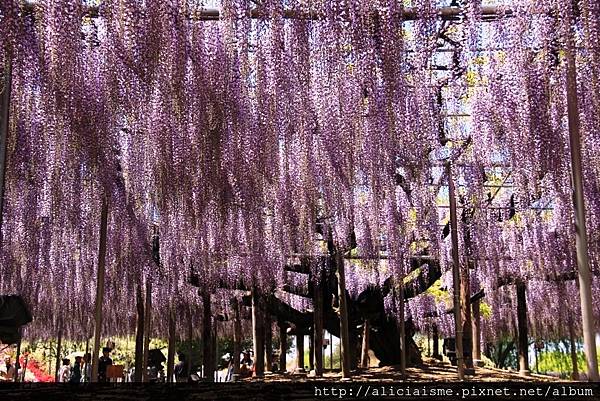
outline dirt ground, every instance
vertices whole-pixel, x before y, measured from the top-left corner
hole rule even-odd
[[[456,367],[444,362],[431,358],[424,358],[423,364],[407,368],[407,376],[403,379],[399,366],[392,366],[377,368],[360,369],[352,372],[352,381],[358,381],[421,382],[457,382],[457,376]],[[466,381],[483,382],[559,382],[564,381],[556,377],[532,373],[527,377],[522,377],[516,372],[493,368],[475,367],[475,375],[466,377]],[[341,376],[339,371],[327,371],[322,378],[311,377],[307,374],[269,374],[265,375],[265,381],[332,381],[339,380]]]
[[[66,384],[43,384],[33,383],[0,385],[0,399],[26,401],[30,400],[59,401],[73,400],[82,401],[100,400],[109,401],[199,400],[266,401],[301,401],[335,399],[356,399],[360,390],[364,388],[372,389],[405,388],[407,384],[417,389],[455,390],[454,394],[473,387],[473,392],[477,391],[475,383],[485,383],[489,391],[497,391],[502,387],[508,387],[516,394],[524,388],[528,391],[537,391],[526,387],[539,386],[541,382],[546,382],[543,386],[561,388],[565,382],[551,376],[535,375],[526,378],[520,377],[517,373],[497,369],[477,368],[474,376],[467,377],[465,382],[457,384],[456,369],[448,363],[426,358],[422,365],[409,368],[407,377],[403,378],[398,367],[372,368],[354,371],[352,382],[342,382],[339,371],[326,372],[323,378],[314,378],[307,374],[267,374],[263,380],[247,379],[234,383],[210,383],[204,382],[175,384],[104,384],[73,386]],[[600,400],[600,389],[597,385],[594,389],[594,397],[574,397],[554,396],[543,398],[547,401],[559,401],[563,400],[578,401]],[[403,400],[422,401],[426,400],[445,401],[463,398],[437,394],[436,396],[426,397],[417,394],[402,396]],[[515,399],[511,397],[496,398],[484,397],[470,397],[471,400],[481,399],[490,400],[499,399],[505,401]],[[338,391],[338,395],[321,396],[324,390]],[[399,399],[391,395],[376,398],[379,399]],[[539,398],[522,397],[523,401]],[[342,398],[340,391],[347,391]],[[377,383],[386,385],[380,387]]]

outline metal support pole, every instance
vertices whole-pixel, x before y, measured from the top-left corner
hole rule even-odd
[[[336,253],[337,263],[338,292],[339,300],[340,329],[341,361],[342,380],[347,379],[345,380],[351,379],[350,362],[350,342],[348,326],[348,321],[346,295],[345,274],[344,259],[339,249]]]
[[[481,325],[480,314],[480,300],[477,300],[471,304],[472,310],[472,318],[473,316],[472,325],[473,349],[473,362],[475,366],[481,366],[482,363],[481,356],[480,326]]]
[[[526,286],[524,282],[519,280],[516,284],[517,308],[518,334],[518,340],[519,372],[519,376],[530,376],[528,356],[528,333],[527,314],[526,291]]]
[[[14,382],[17,382],[19,379],[20,359],[22,340],[21,336],[20,335],[17,344],[16,356],[15,365],[15,371],[13,379]]]
[[[98,255],[97,280],[96,293],[95,314],[94,345],[92,359],[92,373],[91,382],[98,382],[99,355],[100,347],[100,341],[102,325],[102,310],[104,294],[105,266],[107,239],[108,213],[108,200],[105,195],[102,199],[102,203],[100,227],[99,252]]]
[[[314,286],[314,315],[313,336],[315,344],[314,345],[314,358],[315,374],[318,378],[323,375],[323,364],[324,360],[323,355],[323,288],[324,277],[322,273],[319,277],[318,281]]]
[[[169,335],[168,347],[167,366],[167,383],[173,383],[175,353],[176,339],[176,317],[175,310],[172,304],[169,309],[169,325],[168,329]]]
[[[136,298],[137,320],[135,350],[135,359],[134,382],[141,382],[142,380],[144,345],[144,330],[145,326],[144,319],[144,304],[141,286],[143,285],[139,282],[136,289]]]
[[[461,301],[460,305],[463,340],[463,351],[465,374],[471,375],[475,375],[473,360],[473,333],[471,313],[472,313],[471,302],[470,268],[469,262],[468,260],[460,266],[461,282],[460,281],[461,295]],[[472,245],[470,239],[470,230],[467,223],[465,224],[464,237],[465,253],[470,256],[472,249]]]
[[[333,335],[331,332],[329,333],[330,341],[329,345],[330,351],[330,371],[334,370],[333,369]]]
[[[312,333],[313,332],[309,332],[309,365],[308,371],[311,372],[314,370],[314,354],[315,344],[314,337]]]
[[[457,360],[457,374],[459,380],[464,380],[464,366],[462,322],[461,311],[461,306],[460,265],[458,247],[458,239],[457,216],[456,207],[455,186],[452,176],[451,165],[448,161],[446,164],[446,173],[448,181],[449,192],[450,212],[451,240],[452,244],[453,272],[454,302],[455,332],[455,345]]]
[[[188,344],[187,351],[188,353],[186,363],[186,369],[188,380],[191,374],[197,372],[192,372],[193,364],[192,358],[193,348],[193,338],[194,334],[193,329],[193,323],[192,310],[189,311],[187,326],[188,336]]]
[[[579,373],[577,357],[577,352],[576,345],[575,334],[572,317],[570,314],[568,319],[569,331],[570,353],[571,356],[572,368],[571,380],[575,381],[579,379]],[[536,359],[536,367],[537,365],[537,357]]]
[[[433,352],[432,357],[436,359],[441,359],[441,357],[439,353],[439,337],[437,324],[434,323],[432,330],[432,344]]]
[[[264,325],[262,309],[260,295],[257,288],[252,289],[252,318],[253,332],[255,376],[258,378],[264,377],[264,369],[265,365],[264,352]]]
[[[587,372],[589,381],[600,381],[598,366],[592,305],[591,275],[588,256],[588,243],[586,227],[584,194],[583,189],[581,150],[580,125],[577,88],[577,72],[572,27],[570,27],[566,40],[567,46],[566,50],[567,68],[567,103],[571,161],[571,169],[575,223],[575,233],[580,297],[584,343],[584,348],[587,364]]]
[[[211,302],[211,293],[207,290],[202,290],[201,294],[203,306],[203,326],[202,330],[203,356],[204,378],[210,382],[214,381],[214,359],[211,357],[216,350],[213,346],[213,336]]]
[[[3,212],[4,196],[5,182],[6,160],[7,143],[8,137],[9,121],[10,101],[12,85],[11,74],[12,76],[12,64],[9,57],[4,68],[4,76],[2,86],[2,94],[0,98],[0,247],[2,243],[2,230]]]
[[[406,330],[405,317],[404,288],[402,278],[399,279],[398,286],[398,291],[399,295],[396,297],[398,301],[398,323],[400,354],[400,369],[402,377],[406,377],[407,357],[408,354],[407,351]]]
[[[233,381],[238,381],[240,374],[240,362],[242,334],[241,321],[240,310],[240,306],[237,298],[232,298],[232,305],[234,313],[234,317],[233,350]]]
[[[60,378],[59,377],[59,373],[61,365],[61,359],[62,339],[62,329],[59,329],[57,343],[56,359],[55,368],[55,382],[58,382]]]
[[[369,353],[368,355],[369,345],[370,325],[368,319],[365,319],[363,325],[362,347],[361,358],[361,367],[365,369],[369,367]]]
[[[146,286],[145,304],[144,331],[144,347],[143,356],[142,379],[143,383],[148,381],[148,371],[149,349],[150,345],[151,325],[151,320],[152,312],[151,314],[152,302],[151,298],[152,290],[152,284],[149,277],[147,277]]]
[[[218,320],[214,318],[212,329],[212,347],[211,364],[211,368],[213,372],[212,376],[215,382],[221,381],[218,370],[218,366],[219,348],[217,332],[218,332]]]
[[[427,356],[430,357],[431,355],[431,334],[429,326],[427,329]]]

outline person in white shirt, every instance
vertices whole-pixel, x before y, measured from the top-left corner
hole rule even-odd
[[[91,355],[90,353],[86,353],[83,358],[83,365],[81,378],[81,382],[83,383],[87,383],[91,382]]]
[[[5,366],[6,372],[1,375],[3,376],[0,376],[0,380],[5,381],[14,381],[15,373],[15,368],[11,361],[11,358],[7,356],[5,359]]]
[[[61,368],[60,368],[58,377],[59,381],[60,382],[64,383],[69,382],[71,370],[70,361],[69,359],[63,359]]]

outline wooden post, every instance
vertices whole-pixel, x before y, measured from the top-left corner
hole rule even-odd
[[[480,329],[480,301],[478,298],[472,305],[472,315],[473,319],[472,323],[473,355],[473,364],[480,367],[482,363],[481,358],[481,347],[480,336],[481,338]]]
[[[144,330],[145,326],[144,319],[144,302],[141,288],[142,284],[140,282],[136,288],[136,296],[137,320],[135,350],[135,359],[134,382],[141,382],[143,375],[143,367],[144,363],[143,359],[144,351]]]
[[[333,370],[333,336],[331,332],[329,333],[330,337],[330,345],[329,343],[330,351],[330,370]]]
[[[108,214],[108,201],[106,193],[102,198],[102,203],[100,227],[99,250],[98,256],[97,277],[95,312],[94,343],[92,358],[92,373],[91,382],[98,382],[98,376],[100,343],[102,324],[102,310],[104,295],[105,267],[107,240]]]
[[[577,88],[577,70],[572,25],[573,21],[569,21],[569,32],[566,39],[567,81],[567,105],[570,145],[571,163],[571,174],[573,190],[573,199],[575,223],[575,238],[577,257],[579,286],[582,318],[582,322],[585,356],[586,354],[588,380],[595,382],[600,380],[598,365],[596,345],[595,320],[593,315],[592,304],[591,274],[588,253],[588,243],[586,227],[585,206],[583,188],[579,110]]]
[[[280,355],[279,356],[279,361],[280,373],[286,372],[287,364],[287,327],[285,323],[281,321],[278,322],[279,332],[280,346],[279,351]]]
[[[526,293],[526,284],[520,280],[516,282],[517,304],[518,337],[519,373],[522,376],[530,376],[528,356],[528,335],[527,316]]]
[[[55,374],[55,382],[59,382],[59,371],[61,366],[61,362],[62,334],[62,328],[60,328],[58,332],[57,347],[56,355]],[[19,345],[18,351],[20,351],[20,342]]]
[[[19,380],[20,357],[21,349],[22,339],[20,335],[17,344],[16,356],[15,365],[15,371],[13,379],[14,382],[20,381]],[[59,334],[60,336],[60,331]]]
[[[144,322],[145,325],[144,330],[144,347],[143,358],[142,379],[143,383],[148,381],[148,366],[149,352],[151,332],[151,319],[152,315],[151,312],[152,304],[151,300],[152,288],[152,284],[148,276],[146,280],[145,311]]]
[[[297,371],[301,373],[305,372],[304,365],[304,334],[300,332],[300,328],[296,326],[296,340],[297,362]]]
[[[314,364],[315,346],[314,337],[312,331],[309,334],[309,363],[308,368],[309,366],[309,372],[312,372],[314,369]]]
[[[265,345],[265,367],[268,372],[272,372],[273,353],[272,338],[272,323],[271,316],[267,313],[265,313]]]
[[[427,327],[427,356],[430,357],[431,355],[431,332],[430,327]]]
[[[219,351],[217,334],[218,328],[218,320],[213,318],[212,336],[211,334],[212,343],[211,366],[212,372],[213,370],[212,376],[215,382],[219,382],[218,368],[219,358],[218,360],[219,355]]]
[[[167,368],[167,383],[173,383],[174,367],[175,354],[176,336],[176,319],[175,310],[172,304],[169,311],[169,338],[168,345]]]
[[[340,340],[340,344],[338,348],[338,353],[340,370],[342,370],[342,352],[341,341],[341,337]]]
[[[461,311],[461,288],[460,284],[461,280],[460,265],[458,247],[457,209],[456,205],[455,188],[454,182],[452,176],[451,165],[448,161],[446,164],[446,173],[448,181],[450,210],[450,218],[452,251],[453,265],[452,269],[453,273],[454,301],[455,333],[455,346],[457,361],[457,374],[458,380],[464,380],[464,365],[463,342],[463,329]]]
[[[188,375],[190,375],[194,372],[192,372],[193,365],[192,360],[193,344],[192,346],[193,336],[193,322],[192,317],[191,310],[189,311],[188,322],[188,348],[187,353],[188,351],[187,359],[186,364],[187,362],[187,369]]]
[[[361,360],[361,367],[365,369],[369,367],[369,346],[370,326],[369,319],[365,319],[363,325],[362,345]]]
[[[253,336],[255,375],[256,377],[261,378],[264,376],[264,325],[260,295],[256,286],[252,291],[252,314]]]
[[[233,347],[233,380],[236,381],[239,379],[240,371],[240,364],[241,348],[242,334],[241,321],[240,306],[237,298],[233,298],[232,302],[234,313],[234,331],[233,340],[234,340]]]
[[[432,334],[432,338],[433,358],[437,359],[441,359],[441,357],[439,353],[439,336],[438,331],[437,324],[433,323]]]
[[[209,290],[202,290],[201,295],[203,307],[203,328],[202,332],[203,354],[203,376],[210,382],[214,381],[214,360],[212,356],[215,351],[213,344],[213,340],[211,301],[211,296]]]
[[[314,286],[314,292],[313,296],[314,304],[313,321],[314,319],[313,330],[313,336],[315,344],[314,347],[314,357],[315,375],[318,377],[322,377],[324,368],[323,365],[323,320],[323,284],[324,278],[322,273]]]
[[[340,331],[341,348],[342,380],[346,380],[351,379],[350,362],[350,342],[348,326],[347,304],[346,297],[345,272],[344,259],[342,254],[339,250],[336,252],[337,264],[338,293],[339,299]]]
[[[398,280],[398,287],[399,287],[397,299],[398,305],[398,327],[399,335],[400,357],[400,368],[401,374],[404,378],[406,376],[407,358],[408,353],[407,352],[406,331],[405,320],[405,305],[404,298],[403,279]]]
[[[536,344],[534,346],[535,365],[535,369],[537,374],[539,374],[539,365],[538,367],[539,359],[537,342],[536,340]]]
[[[0,98],[0,246],[2,242],[2,228],[5,180],[6,162],[6,156],[8,136],[9,124],[10,102],[12,86],[12,78],[11,80],[12,71],[11,54],[7,54],[8,59],[3,72],[2,94]]]
[[[460,310],[463,327],[463,351],[465,370],[469,372],[469,374],[474,374],[473,367],[474,369],[473,362],[472,351],[473,347],[471,311],[470,292],[470,279],[469,274],[470,274],[468,265],[466,263],[461,266],[461,278],[460,289],[461,299]]]
[[[574,328],[572,318],[570,314],[568,319],[569,329],[570,351],[572,366],[572,372],[571,379],[574,381],[579,380],[579,376],[577,358],[577,352],[576,345]],[[536,364],[537,366],[537,359]]]

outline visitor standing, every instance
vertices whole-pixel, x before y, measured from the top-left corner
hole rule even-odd
[[[65,358],[63,359],[62,360],[62,365],[59,371],[58,380],[59,382],[64,383],[68,382],[70,378],[71,368],[70,364],[70,360],[66,358]]]
[[[1,381],[14,381],[15,375],[16,373],[14,365],[12,364],[11,357],[7,356],[5,359],[5,371],[0,377]]]
[[[102,356],[99,360],[98,377],[98,382],[108,382],[107,373],[108,366],[113,364],[113,360],[109,357],[112,348],[104,347]]]
[[[250,377],[252,376],[253,364],[253,360],[252,360],[250,355],[250,351],[243,351],[241,356],[240,367],[240,377]]]
[[[85,353],[83,359],[83,364],[81,378],[81,382],[87,383],[91,382],[91,373],[92,369],[91,362],[91,354],[89,353]]]
[[[79,383],[81,382],[82,372],[81,361],[82,363],[82,357],[80,356],[76,356],[74,365],[71,370],[71,374],[70,376],[69,383]]]
[[[188,366],[187,368],[186,358],[185,354],[181,352],[177,353],[179,361],[175,366],[174,371],[176,382],[187,382],[189,377]]]

